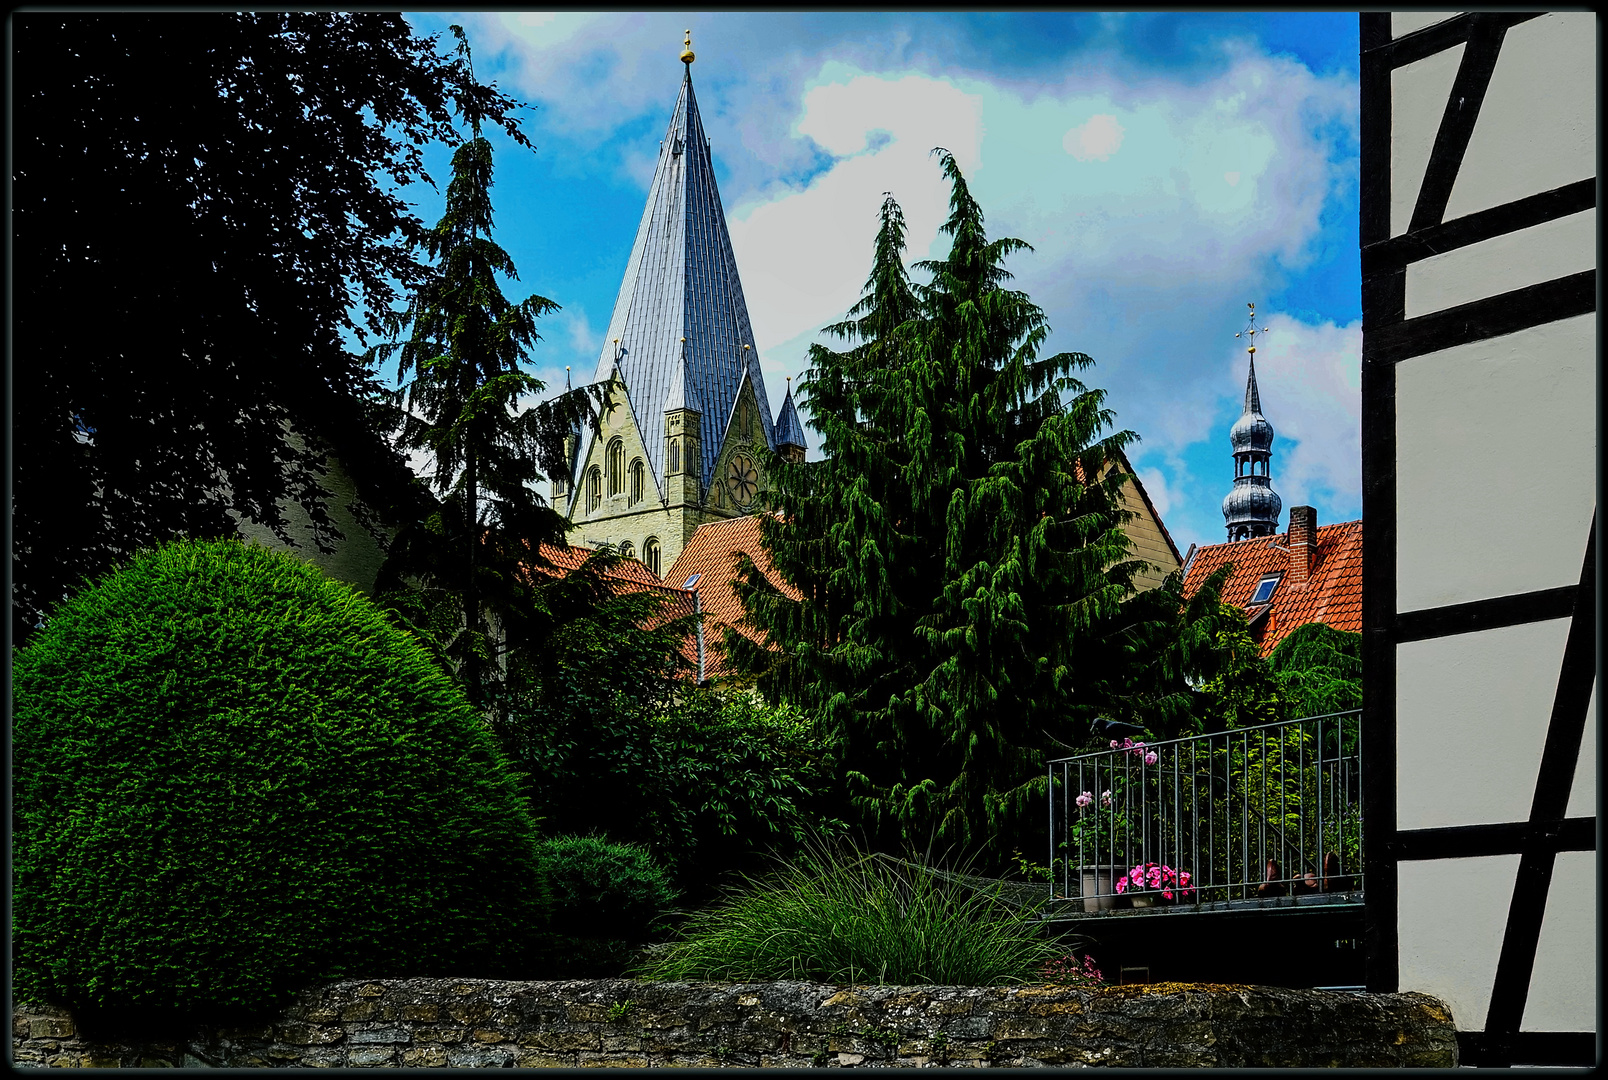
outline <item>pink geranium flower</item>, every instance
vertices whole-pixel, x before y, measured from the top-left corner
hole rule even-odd
[[[1087,808],[1093,802],[1093,795],[1089,792],[1085,791],[1080,794],[1075,801],[1077,806],[1081,809]]]
[[[1144,762],[1148,765],[1153,765],[1157,763],[1158,757],[1157,752],[1152,751],[1144,755]]]

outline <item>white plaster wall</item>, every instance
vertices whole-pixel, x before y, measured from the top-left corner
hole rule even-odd
[[[1521,1031],[1593,1031],[1597,1029],[1596,941],[1596,852],[1561,852],[1556,856]]]
[[[1397,655],[1397,771],[1398,827],[1403,830],[1521,821],[1529,817],[1569,625],[1568,618],[1398,645]]]
[[[1476,858],[1401,862],[1398,868],[1399,989],[1430,994],[1447,1002],[1459,1031],[1483,1031],[1520,856],[1505,855]]]
[[[1405,277],[1405,317],[1411,318],[1595,268],[1596,264],[1597,227],[1594,209],[1439,254],[1407,266]]]
[[[1578,580],[1595,500],[1596,420],[1596,316],[1586,315],[1409,359],[1396,365],[1398,611],[1408,611],[1573,584]]]
[[[1508,29],[1446,210],[1447,221],[1596,175],[1597,21],[1592,12],[1561,12],[1547,14]]]
[[[1406,233],[1420,191],[1435,138],[1438,132],[1465,45],[1459,44],[1449,49],[1393,70],[1391,76],[1391,235]]]
[[[1397,12],[1391,14],[1391,32],[1394,39],[1415,31],[1446,20],[1460,13],[1459,12]]]
[[[1597,732],[1599,721],[1597,710],[1597,698],[1598,682],[1594,681],[1582,741],[1565,813],[1566,817],[1596,817],[1597,747]]]

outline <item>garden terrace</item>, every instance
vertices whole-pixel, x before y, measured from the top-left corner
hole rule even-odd
[[[1113,740],[1109,749],[1050,762],[1051,901],[1061,918],[1141,911],[1162,912],[1181,907],[1216,911],[1362,903],[1359,710],[1153,743]]]
[[[1062,932],[1076,934],[1117,982],[1215,978],[1296,987],[1356,987],[1362,983],[1363,893],[1360,806],[1360,714],[1354,711],[1148,744],[1124,740],[1105,750],[1056,760],[1049,765],[1053,879],[1044,918]]]

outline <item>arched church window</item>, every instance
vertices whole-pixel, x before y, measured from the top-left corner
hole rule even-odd
[[[643,561],[649,570],[657,577],[660,573],[660,546],[656,537],[648,537],[644,544]]]
[[[671,439],[669,447],[667,473],[673,474],[680,472],[680,443],[679,439]]]
[[[632,505],[643,500],[645,483],[645,468],[643,460],[638,458],[632,461],[630,468],[629,500]]]
[[[601,504],[602,492],[602,479],[600,470],[595,466],[588,472],[588,512],[595,512]]]
[[[633,544],[629,541],[623,541],[620,546],[620,554],[626,558],[635,558],[636,552]]]
[[[624,468],[623,441],[617,437],[608,444],[606,462],[608,486],[608,494],[612,496],[621,493],[624,489]]]

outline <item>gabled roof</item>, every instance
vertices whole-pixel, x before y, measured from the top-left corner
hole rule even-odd
[[[754,337],[716,184],[710,152],[693,91],[689,67],[659,153],[657,167],[598,362],[594,381],[605,381],[617,366],[646,449],[649,469],[660,492],[665,408],[685,402],[702,411],[702,483],[708,484],[745,375],[752,381],[766,443],[774,449],[772,418],[757,350],[751,347]],[[579,460],[585,462],[592,432],[584,432]],[[673,385],[680,379],[683,354],[686,362],[685,386]]]
[[[1362,520],[1318,527],[1307,581],[1302,584],[1289,579],[1289,533],[1285,533],[1198,548],[1190,561],[1184,585],[1185,595],[1192,595],[1210,573],[1231,562],[1234,568],[1222,592],[1223,601],[1245,610],[1265,657],[1292,630],[1308,622],[1320,622],[1342,631],[1361,632],[1362,620]],[[1269,602],[1252,607],[1249,603],[1261,579],[1272,574],[1283,575]]]
[[[699,576],[692,586],[701,597],[704,616],[706,647],[705,675],[710,678],[731,675],[722,646],[725,627],[733,627],[752,640],[762,641],[761,633],[746,623],[744,608],[731,584],[737,576],[738,555],[745,553],[773,585],[795,599],[801,595],[775,572],[761,539],[757,514],[742,517],[707,523],[699,527],[688,541],[666,577],[666,583],[682,588],[695,575]]]
[[[628,558],[620,560],[601,575],[610,581],[617,593],[652,592],[665,599],[660,611],[647,625],[648,629],[696,612],[696,599],[692,591],[666,585],[638,560]],[[540,545],[541,556],[551,565],[545,571],[561,578],[579,568],[594,551],[589,548],[544,543]],[[696,651],[687,655],[690,662],[696,666]]]

